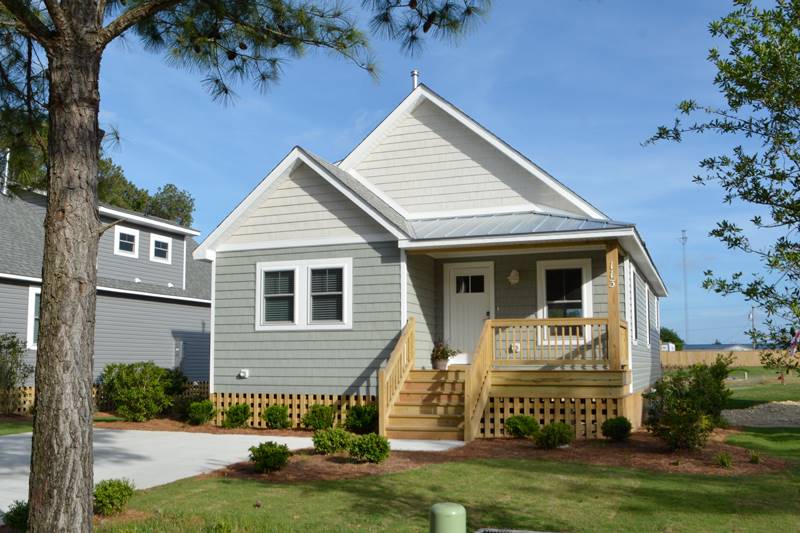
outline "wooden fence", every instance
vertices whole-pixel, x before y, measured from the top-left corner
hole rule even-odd
[[[214,421],[215,425],[221,425],[224,418],[224,411],[235,404],[248,404],[251,409],[251,416],[249,426],[255,428],[266,428],[266,424],[261,417],[261,412],[271,405],[286,405],[288,409],[292,428],[302,427],[301,420],[312,405],[319,404],[333,406],[336,418],[335,423],[343,424],[346,419],[349,408],[355,405],[371,404],[376,402],[376,396],[360,395],[332,395],[310,394],[278,394],[256,393],[215,393],[210,396],[217,411]]]
[[[4,397],[0,397],[0,414],[10,414],[23,416],[32,414],[35,397],[35,388],[31,386],[17,389],[13,392],[11,398]],[[183,395],[189,397],[208,396],[208,391],[209,387],[207,382],[192,382],[188,386]],[[93,388],[93,397],[97,397],[99,386],[95,385]],[[1,392],[0,396],[3,396]]]
[[[575,427],[577,439],[601,438],[601,427],[603,422],[609,418],[629,414],[622,411],[624,398],[568,398],[504,397],[491,396],[485,407],[478,433],[481,438],[493,438],[510,436],[505,429],[505,420],[512,415],[526,415],[533,416],[541,426],[553,422],[562,422]]]
[[[733,366],[761,366],[762,364],[760,359],[762,352],[757,350],[743,351],[718,351],[709,350],[707,351],[685,351],[661,352],[661,363],[663,367],[687,367],[697,363],[701,363],[712,364],[716,359],[718,354],[728,355],[732,354],[734,358]]]

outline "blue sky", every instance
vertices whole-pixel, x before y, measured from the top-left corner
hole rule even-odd
[[[749,307],[742,299],[717,297],[700,286],[707,267],[723,273],[757,271],[758,263],[727,250],[707,233],[723,216],[744,224],[755,212],[746,205],[723,205],[720,189],[692,184],[700,158],[723,151],[731,141],[709,136],[691,138],[679,145],[640,146],[658,125],[671,123],[677,102],[689,96],[707,104],[720,102],[712,84],[714,72],[705,57],[713,43],[707,31],[708,22],[731,10],[728,2],[715,0],[656,2],[628,0],[563,0],[558,2],[497,0],[487,20],[454,45],[431,41],[417,58],[402,53],[396,43],[372,39],[381,74],[378,83],[352,65],[324,53],[312,53],[286,66],[283,79],[265,94],[240,86],[237,100],[227,107],[211,100],[201,85],[202,75],[170,67],[161,56],[142,51],[134,38],[112,45],[105,56],[101,80],[101,123],[119,128],[122,143],[110,153],[135,183],[153,189],[169,181],[192,192],[197,201],[195,225],[207,234],[294,145],[302,145],[332,161],[342,157],[370,131],[410,90],[409,70],[418,68],[424,82],[608,214],[612,219],[636,222],[672,294],[662,302],[662,323],[683,332],[683,286],[681,268],[680,229],[688,229],[690,342],[744,341]]]

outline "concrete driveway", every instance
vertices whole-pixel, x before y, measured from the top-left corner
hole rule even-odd
[[[284,444],[293,450],[312,447],[311,438],[301,437],[142,431],[94,429],[94,472],[95,482],[111,478],[129,478],[140,489],[155,486],[218,469],[226,465],[247,459],[249,447],[268,440]],[[31,432],[0,437],[0,514],[15,500],[27,500],[29,468],[31,448]],[[463,445],[463,441],[450,441],[391,440],[392,450],[419,451],[443,451]]]

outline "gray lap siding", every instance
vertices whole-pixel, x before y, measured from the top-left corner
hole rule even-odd
[[[127,363],[139,361],[152,361],[165,368],[179,367],[191,380],[208,381],[210,322],[209,305],[181,303],[152,299],[100,293],[97,297],[94,368],[94,378],[98,377],[108,363]],[[25,341],[27,334],[29,284],[0,282],[0,333],[15,333]],[[35,363],[36,350],[28,350],[27,361]]]
[[[253,251],[219,252],[216,257],[214,368],[214,392],[330,394],[376,394],[377,373],[395,345],[400,329],[400,254],[395,241],[385,242]],[[348,330],[255,331],[256,264],[260,262],[303,260],[348,257],[353,258],[353,328]],[[247,379],[236,378],[242,368],[250,371]]]

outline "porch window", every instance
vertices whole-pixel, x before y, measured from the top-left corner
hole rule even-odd
[[[268,271],[264,272],[263,288],[264,296],[264,317],[263,319],[265,323],[294,323],[295,272],[292,270],[284,271]]]
[[[546,270],[546,308],[548,318],[562,318],[583,317],[582,282],[582,272],[580,268],[568,268],[566,269],[554,269]]]
[[[341,322],[343,317],[343,268],[325,268],[323,269],[311,269],[311,322]]]

